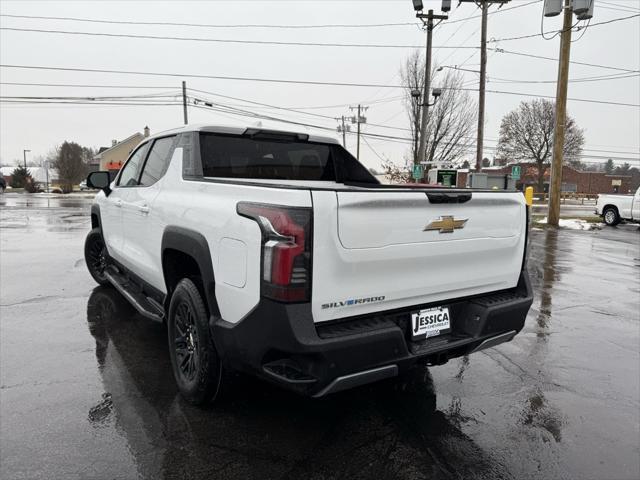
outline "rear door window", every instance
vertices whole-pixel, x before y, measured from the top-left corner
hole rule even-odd
[[[154,141],[143,169],[140,181],[140,186],[150,186],[157,182],[165,173],[168,167],[173,151],[175,136],[160,138]]]

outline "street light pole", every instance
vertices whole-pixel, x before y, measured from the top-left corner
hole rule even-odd
[[[23,152],[23,158],[24,166],[25,170],[27,168],[26,157],[26,153],[31,151],[27,149],[24,149]]]
[[[425,78],[423,92],[423,104],[421,113],[420,138],[417,161],[421,162],[425,160],[426,140],[428,116],[428,101],[430,88],[431,78],[432,48],[432,33],[435,26],[434,19],[441,20],[449,19],[447,15],[434,15],[433,10],[429,10],[427,14],[417,13],[416,17],[421,19],[426,27],[427,36],[426,43]]]

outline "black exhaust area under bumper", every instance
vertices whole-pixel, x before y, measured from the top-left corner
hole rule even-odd
[[[310,304],[285,304],[262,298],[256,309],[238,324],[212,319],[211,328],[215,345],[228,368],[254,374],[302,394],[320,396],[397,375],[419,362],[428,365],[442,364],[453,358],[491,347],[510,340],[523,328],[525,319],[533,300],[532,291],[527,273],[523,271],[516,288],[475,297],[438,302],[449,307],[452,320],[450,333],[420,341],[411,341],[411,313],[435,305],[427,304],[314,325]]]

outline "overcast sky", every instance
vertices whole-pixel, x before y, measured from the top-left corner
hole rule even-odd
[[[391,85],[400,84],[399,68],[413,45],[424,50],[425,34],[417,26],[410,0],[364,1],[281,1],[117,2],[9,1],[0,1],[0,54],[1,64],[276,79]],[[598,23],[640,13],[640,0],[596,0],[595,15],[587,31],[575,33],[571,60],[619,69],[571,64],[570,79],[619,75],[627,78],[570,83],[569,98],[633,104],[629,106],[569,101],[568,112],[586,132],[585,161],[605,161],[600,157],[631,158],[632,165],[640,166],[640,39],[640,17],[602,25]],[[34,159],[67,139],[91,147],[109,146],[112,139],[123,139],[148,125],[153,133],[183,124],[181,105],[22,105],[0,104],[0,162],[13,165],[27,148]],[[400,129],[363,126],[365,132],[406,137],[408,124],[400,88],[306,85],[184,77],[189,88],[282,107],[293,107],[330,118],[272,109],[207,94],[191,93],[220,103],[289,120],[334,128],[338,124],[332,118],[349,114],[348,105],[366,104],[368,122]],[[178,100],[182,77],[134,75],[8,68],[1,67],[1,96],[91,97],[166,94],[174,96],[146,102],[172,103]],[[488,61],[488,90],[554,96],[558,62],[491,50]],[[473,3],[454,2],[449,21],[435,28],[434,47],[434,62],[473,70],[478,68],[479,50],[480,32],[479,11]],[[499,12],[489,16],[489,39],[503,39],[541,33],[542,1],[513,0]],[[261,41],[405,45],[401,48],[371,48],[251,44],[93,36],[6,30],[11,28]],[[223,25],[238,24],[293,25],[414,23],[410,25],[351,28],[233,28],[99,23],[62,20],[9,17],[5,15],[46,16],[141,22],[171,22]],[[486,101],[485,156],[492,158],[502,116],[530,97],[488,92]],[[538,37],[490,42],[490,48],[557,58],[560,38],[549,40]],[[367,166],[378,167],[382,156],[402,164],[408,144],[371,138],[361,144],[361,158]],[[189,123],[249,125],[256,119],[189,107]],[[90,85],[86,88],[10,85],[6,82]],[[544,19],[544,31],[560,29],[562,17]],[[477,73],[463,72],[470,86],[477,85]],[[425,8],[440,9],[440,0],[424,0]],[[355,136],[348,136],[348,149],[355,154]],[[146,88],[104,88],[108,85]],[[264,126],[288,127],[264,121]]]

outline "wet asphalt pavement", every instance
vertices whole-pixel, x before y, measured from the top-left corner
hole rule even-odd
[[[536,296],[523,331],[510,343],[416,373],[409,381],[380,383],[316,400],[301,398],[247,377],[235,379],[231,397],[207,411],[187,405],[178,395],[171,372],[163,327],[139,316],[113,289],[96,287],[83,264],[83,240],[89,228],[89,199],[37,199],[15,194],[0,197],[0,479],[135,479],[177,478],[398,479],[640,479],[640,230],[631,224],[597,231],[534,230],[529,268]]]

